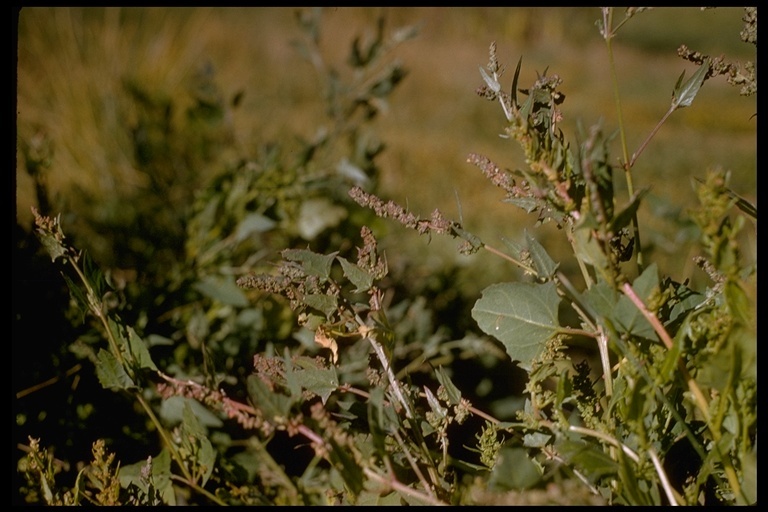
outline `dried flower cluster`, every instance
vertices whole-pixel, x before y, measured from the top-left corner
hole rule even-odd
[[[393,201],[385,202],[377,196],[368,193],[356,186],[349,190],[349,194],[352,199],[360,205],[364,207],[373,209],[377,216],[384,218],[392,218],[402,224],[407,228],[414,229],[421,234],[431,233],[440,234],[453,234],[453,229],[457,224],[445,219],[440,211],[436,208],[433,212],[430,219],[422,219],[418,217]]]

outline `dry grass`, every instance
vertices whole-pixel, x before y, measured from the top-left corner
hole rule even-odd
[[[67,201],[68,190],[75,185],[103,198],[118,188],[143,186],[143,178],[134,170],[127,128],[132,122],[131,109],[120,87],[127,76],[169,96],[182,96],[189,79],[203,61],[213,63],[218,83],[228,97],[243,89],[244,102],[232,120],[245,154],[259,143],[299,133],[310,138],[323,109],[313,69],[290,47],[290,39],[300,36],[291,8],[98,9],[28,8],[21,12],[19,31],[18,128],[22,139],[42,130],[55,144],[55,158],[50,183],[62,209],[78,209]],[[495,244],[500,236],[516,238],[531,221],[499,201],[503,197],[465,159],[469,152],[481,152],[508,168],[522,163],[516,146],[496,136],[504,129],[500,108],[473,95],[481,80],[477,67],[486,65],[488,44],[497,40],[500,58],[508,67],[508,87],[517,58],[524,57],[521,85],[526,86],[547,67],[564,79],[566,130],[571,135],[578,118],[588,126],[602,119],[609,131],[617,127],[605,51],[594,24],[600,10],[593,8],[329,8],[324,13],[323,43],[334,66],[341,71],[351,38],[372,32],[377,15],[386,14],[389,27],[419,23],[420,35],[397,49],[394,56],[404,62],[410,73],[378,126],[388,148],[381,160],[383,193],[425,215],[436,207],[457,218],[457,195],[466,226]],[[701,176],[710,164],[733,169],[735,190],[754,201],[756,187],[755,114],[756,98],[742,98],[721,79],[708,82],[692,107],[673,116],[636,169],[636,186],[650,186],[660,199],[686,203],[693,198],[688,176]],[[615,44],[631,152],[668,108],[671,90],[681,70],[693,68],[674,56],[679,43],[697,44],[675,34],[708,33],[711,47],[746,48],[736,45],[742,9],[719,9],[703,12],[693,8],[681,11],[654,10],[630,21],[626,41],[619,35]],[[34,197],[20,157],[17,167],[17,214],[20,222],[28,225]],[[423,256],[423,244],[414,244],[413,253]],[[487,280],[496,279],[486,267]]]

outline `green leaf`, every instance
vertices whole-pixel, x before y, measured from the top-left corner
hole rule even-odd
[[[258,213],[250,213],[240,221],[235,231],[235,241],[240,242],[251,236],[252,234],[265,232],[273,228],[276,224],[275,220]]]
[[[47,234],[40,234],[38,235],[43,246],[51,257],[53,263],[57,258],[66,256],[66,249],[54,236]]]
[[[371,287],[373,283],[373,276],[365,270],[359,266],[350,262],[342,257],[338,257],[339,262],[341,263],[344,274],[356,288],[353,293],[358,293],[368,291]]]
[[[637,210],[639,208],[641,199],[645,196],[649,189],[646,188],[636,192],[627,206],[626,206],[611,219],[610,228],[613,233],[617,233],[624,227],[629,225]]]
[[[428,387],[424,386],[424,389],[427,400],[431,410],[441,421],[446,417],[448,410],[442,406],[437,398]]]
[[[127,373],[121,363],[117,360],[113,354],[101,348],[98,354],[98,361],[96,365],[96,373],[99,381],[105,389],[119,390],[122,389],[136,389],[135,383]]]
[[[689,330],[690,320],[694,315],[689,315],[685,320],[681,327],[677,332],[673,340],[673,345],[671,349],[666,352],[659,376],[661,377],[662,383],[666,383],[672,381],[676,374],[678,367],[678,361],[683,351]]]
[[[303,302],[307,305],[325,314],[329,318],[337,308],[337,297],[325,294],[310,294],[303,297]]]
[[[338,470],[348,489],[355,497],[363,491],[364,485],[363,477],[364,473],[355,460],[354,456],[349,447],[340,445],[335,436],[329,436],[328,442],[331,446],[329,457],[334,466]]]
[[[619,298],[619,294],[612,287],[602,280],[598,280],[598,282],[582,294],[583,299],[591,308],[595,313],[601,317],[612,319],[613,310]]]
[[[510,94],[511,102],[513,106],[518,106],[517,97],[517,90],[522,60],[522,55],[518,61],[513,78]]]
[[[320,367],[315,360],[305,357],[295,359],[294,363],[302,369],[294,372],[297,380],[301,387],[318,395],[324,404],[332,393],[338,388],[338,377],[336,372],[336,368],[332,366],[328,368]]]
[[[239,307],[245,307],[249,305],[249,302],[242,290],[236,284],[234,276],[204,276],[201,280],[194,284],[194,288],[207,297],[218,301],[224,304]]]
[[[652,326],[641,312],[628,297],[622,294],[618,301],[612,316],[617,329],[632,335],[657,340],[657,336]],[[638,276],[632,284],[632,288],[640,299],[645,303],[653,291],[659,288],[658,270],[655,263],[648,266],[639,277]]]
[[[176,395],[163,400],[160,407],[159,416],[166,422],[173,425],[181,423],[183,419],[183,412],[186,407],[190,407],[200,423],[203,427],[219,428],[223,426],[223,421],[217,416],[199,402],[193,399]]]
[[[70,294],[77,304],[78,309],[81,314],[81,321],[84,321],[86,314],[90,311],[89,302],[84,291],[70,278],[66,275],[62,275],[68,287]]]
[[[97,300],[101,300],[108,287],[102,271],[94,262],[87,251],[83,251],[82,258],[82,266],[85,277],[91,285],[94,297]]]
[[[128,347],[134,364],[140,369],[147,368],[153,370],[157,370],[157,368],[151,357],[147,347],[143,340],[138,336],[132,327],[128,326],[127,328],[128,338]]]
[[[482,241],[479,237],[464,229],[459,226],[455,225],[452,226],[452,230],[455,235],[469,243],[471,247],[470,253],[473,254],[480,250],[484,245]]]
[[[563,437],[555,443],[555,447],[558,452],[568,463],[578,467],[591,483],[597,482],[601,477],[616,474],[618,470],[618,464],[607,455],[598,444],[592,444],[579,440],[575,440]]]
[[[526,450],[518,447],[504,447],[499,451],[497,460],[490,477],[488,485],[494,490],[503,491],[518,491],[530,488],[537,484],[541,479],[541,474],[538,467],[530,458]]]
[[[163,449],[156,457],[152,457],[151,462],[151,481],[154,487],[154,491],[158,493],[163,503],[172,506],[176,505],[176,498],[171,481],[170,474],[171,458],[167,449]],[[142,470],[147,464],[147,460],[142,460],[137,463],[121,466],[119,472],[119,476],[121,487],[125,488],[134,485],[140,489],[146,494],[151,491],[142,477]]]
[[[593,236],[592,229],[592,224],[597,224],[593,214],[589,213],[582,216],[582,218],[573,230],[573,242],[575,254],[582,261],[599,269],[605,269],[608,265],[608,260],[597,239]]]
[[[707,59],[698,69],[684,85],[680,86],[685,72],[680,76],[673,92],[673,108],[677,108],[688,107],[698,93],[705,80],[711,65],[711,59]]]
[[[303,269],[306,274],[319,277],[327,280],[330,276],[331,265],[338,252],[334,252],[328,255],[324,255],[313,252],[309,250],[297,249],[286,249],[281,252],[282,257],[288,261],[292,261],[301,263]]]
[[[446,391],[449,401],[452,405],[456,405],[460,403],[461,398],[462,398],[460,390],[456,387],[442,367],[439,367],[435,372],[439,383],[441,384]]]
[[[538,278],[549,280],[553,277],[559,265],[559,264],[552,260],[542,245],[526,231],[526,239],[530,255],[538,274]]]
[[[543,202],[537,198],[521,197],[512,197],[508,198],[505,198],[502,202],[513,204],[521,208],[527,213],[531,213],[539,208],[543,207]]]
[[[297,378],[293,363],[288,347],[284,347],[283,363],[285,368],[284,374],[285,380],[285,386],[289,394],[292,401],[300,401],[302,398],[301,394],[302,392],[302,387]]]
[[[373,446],[378,453],[386,453],[388,443],[390,434],[392,428],[396,428],[397,422],[393,408],[386,404],[385,393],[383,387],[374,387],[370,391],[367,407],[367,416],[371,437],[371,442]]]
[[[623,451],[618,450],[619,466],[618,464],[620,479],[623,485],[621,489],[622,493],[626,498],[629,505],[634,506],[649,506],[654,505],[650,493],[641,491],[638,484],[639,480],[635,470],[635,464],[625,455]]]
[[[247,379],[247,387],[249,396],[255,406],[263,411],[266,419],[270,421],[275,420],[279,423],[286,419],[292,405],[290,398],[280,393],[273,390],[256,375],[250,375]]]
[[[558,311],[560,300],[553,282],[543,284],[521,283],[501,283],[492,285],[485,289],[481,297],[475,304],[472,310],[472,316],[484,332],[494,337],[503,343],[510,358],[515,361],[519,361],[522,367],[529,367],[532,360],[540,354],[548,340],[559,332]]]
[[[216,455],[211,443],[207,436],[207,431],[198,420],[196,415],[189,403],[185,403],[182,413],[182,443],[190,442],[194,441],[195,446],[191,446],[192,461],[195,466],[194,473],[202,479],[202,485],[205,485],[213,471],[215,464]]]

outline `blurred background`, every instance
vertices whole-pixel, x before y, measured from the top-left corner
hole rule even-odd
[[[18,138],[26,141],[45,136],[53,148],[51,170],[47,178],[56,211],[64,213],[76,230],[80,218],[97,216],[100,200],[147,186],[146,179],[136,168],[129,130],[136,121],[136,108],[128,103],[127,83],[182,101],[193,77],[210,72],[226,99],[241,99],[229,120],[241,155],[263,143],[297,135],[312,138],[324,108],[315,71],[291,44],[300,35],[294,8],[24,8],[20,14],[18,36]],[[521,166],[521,152],[515,143],[501,138],[505,121],[498,104],[480,99],[473,91],[483,83],[477,67],[487,65],[489,43],[497,42],[499,60],[509,68],[501,83],[509,88],[516,63],[522,56],[521,87],[527,87],[543,72],[559,74],[567,101],[562,105],[566,137],[573,139],[577,121],[588,127],[601,121],[608,134],[617,129],[616,109],[610,85],[607,52],[595,22],[602,16],[598,8],[326,8],[319,40],[328,61],[342,72],[351,39],[371,37],[381,15],[390,29],[413,24],[420,32],[392,51],[408,73],[377,121],[376,129],[386,148],[379,158],[381,194],[426,217],[436,207],[492,245],[501,245],[500,237],[517,239],[533,220],[500,200],[504,197],[466,159],[470,151],[484,154],[503,167]],[[671,272],[691,276],[694,269],[681,244],[687,240],[675,221],[694,197],[691,180],[715,165],[731,171],[733,190],[756,202],[756,97],[742,97],[721,77],[707,81],[692,107],[674,113],[634,168],[635,187],[652,190],[640,214],[647,223],[645,245],[656,248],[655,256]],[[740,41],[743,8],[657,8],[639,14],[620,30],[613,44],[630,151],[634,151],[667,110],[676,80],[683,70],[689,76],[696,68],[675,55],[679,45],[733,61],[754,60],[754,47]],[[466,275],[467,285],[480,288],[507,272],[495,258],[482,254],[469,258],[457,254],[453,241],[433,239],[428,252],[423,241],[395,226],[387,241],[398,253],[410,251],[429,267],[446,263],[483,269],[482,275]],[[24,158],[17,153],[16,208],[19,224],[30,225],[35,185],[24,170]],[[563,236],[544,228],[545,246],[557,246]],[[98,234],[89,232],[98,259]]]

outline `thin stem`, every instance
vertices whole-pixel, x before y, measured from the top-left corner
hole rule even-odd
[[[663,489],[671,506],[678,506],[679,504],[676,499],[675,492],[671,485],[661,462],[658,456],[653,448],[649,448],[648,453],[659,476],[661,483]]]
[[[368,478],[395,490],[401,494],[420,500],[427,504],[437,506],[446,505],[448,504],[438,499],[420,492],[395,480],[380,475],[371,469],[366,467],[362,470]]]
[[[169,451],[184,475],[184,478],[191,483],[193,479],[176,448],[167,431],[162,426],[159,420],[155,415],[151,407],[139,393],[135,393],[136,398],[151,420],[156,427],[165,445],[168,447]]]
[[[659,130],[669,117],[676,109],[674,105],[670,107],[670,108],[649,134],[645,140],[633,154],[630,161],[628,163],[629,168],[633,167],[634,163],[650,142],[650,141]]]
[[[603,369],[603,373],[605,385],[605,389],[606,397],[609,401],[613,394],[612,373],[612,369],[609,358],[608,339],[601,326],[598,330],[597,343],[600,355],[601,362]]]
[[[600,439],[615,447],[620,449],[636,463],[640,462],[640,457],[633,450],[616,439],[604,433],[594,430],[574,425],[569,425],[568,430],[572,432],[590,436]]]
[[[102,324],[108,340],[111,349],[116,359],[125,367],[126,363],[113,332],[109,325],[108,319],[101,308],[101,304],[95,295],[95,293],[89,281],[77,264],[74,259],[70,257],[69,261],[86,289],[86,294],[88,306],[92,313]]]
[[[202,487],[198,485],[194,482],[180,477],[171,473],[170,478],[182,483],[188,486],[197,492],[203,495],[213,502],[220,506],[227,506],[228,504],[224,501],[220,499],[213,494]]]
[[[412,469],[413,469],[422,485],[430,496],[431,497],[437,499],[433,492],[429,483],[422,472],[399,433],[395,430],[393,434],[398,444],[401,448],[402,452],[406,457]],[[437,476],[431,473],[433,479]],[[430,465],[430,471],[432,468]]]
[[[604,37],[608,54],[609,65],[619,127],[619,134],[624,165],[623,163],[625,179],[627,186],[627,192],[630,198],[634,196],[634,188],[631,170],[634,159],[629,164],[628,148],[624,123],[618,83],[618,78],[612,44],[612,40],[618,26],[615,28],[611,27],[613,19],[613,8],[604,8]],[[632,222],[635,254],[639,273],[641,273],[644,267],[640,240],[639,225],[636,212],[632,218]],[[626,21],[626,17],[619,25],[620,26]]]
[[[482,245],[483,249],[504,259],[511,262],[519,267],[525,271],[533,275],[537,275],[536,270],[520,261],[505,253],[493,247],[483,243]]]

